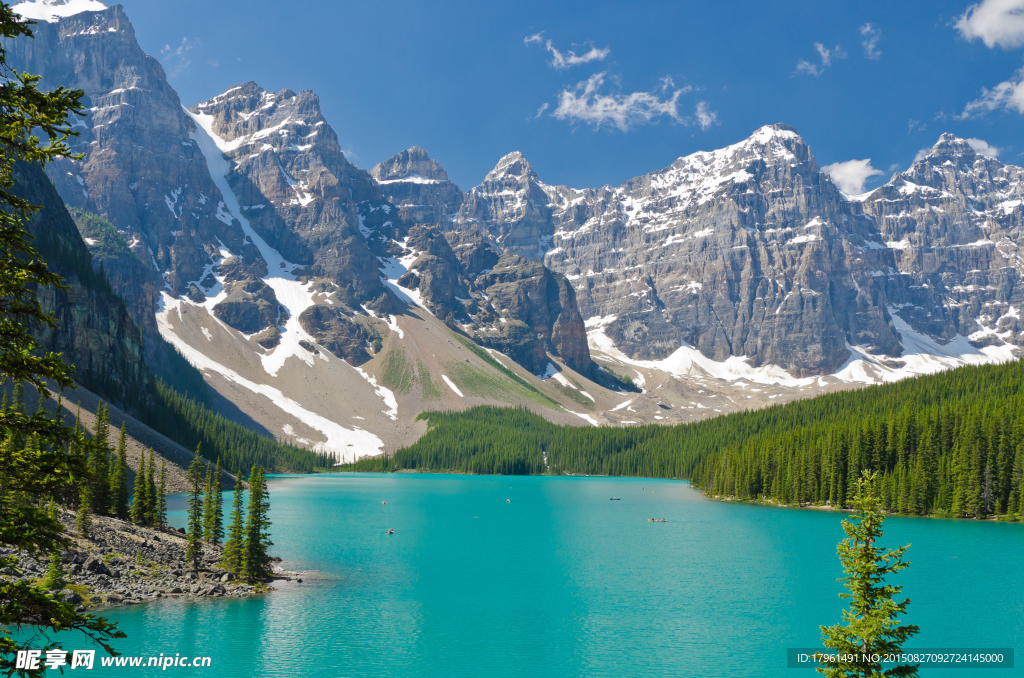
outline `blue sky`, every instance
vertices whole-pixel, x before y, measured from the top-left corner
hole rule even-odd
[[[984,141],[1006,162],[1024,165],[1024,0],[985,0],[977,6],[963,0],[825,3],[793,0],[784,2],[452,2],[281,0],[122,0],[144,49],[161,61],[186,106],[208,98],[237,83],[254,80],[267,89],[312,89],[319,94],[325,115],[354,162],[365,169],[414,143],[426,148],[463,190],[477,184],[503,154],[520,149],[545,182],[580,187],[614,184],[667,165],[681,155],[735,143],[763,124],[783,122],[796,126],[822,165],[869,159],[870,164],[836,166],[849,185],[873,187],[910,164],[920,149],[931,146],[943,131]]]

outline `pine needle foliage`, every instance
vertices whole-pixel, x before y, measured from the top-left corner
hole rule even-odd
[[[25,21],[5,3],[0,3],[0,80],[0,386],[29,384],[47,401],[51,383],[60,389],[73,387],[73,373],[58,354],[44,350],[31,333],[43,327],[57,328],[57,320],[45,311],[37,293],[43,287],[65,288],[59,276],[42,261],[24,224],[37,208],[12,192],[15,163],[44,164],[60,156],[75,157],[66,141],[75,134],[69,123],[69,116],[86,114],[80,102],[84,92],[58,88],[47,91],[39,87],[41,76],[18,72],[7,66],[5,44],[12,39],[31,39],[33,22]],[[0,543],[11,553],[19,550],[32,555],[53,554],[69,545],[61,524],[50,515],[45,502],[55,496],[71,504],[83,498],[85,523],[93,496],[83,490],[94,482],[82,431],[65,426],[61,418],[50,414],[42,404],[32,416],[19,406],[0,408]],[[54,648],[58,643],[48,634],[76,630],[111,654],[115,652],[108,642],[125,635],[104,619],[75,611],[73,606],[17,577],[22,574],[16,555],[0,556],[0,566],[15,574],[0,578],[0,674],[43,676],[44,670],[17,669],[15,662],[18,650]]]
[[[911,562],[903,560],[910,544],[894,549],[885,549],[876,544],[884,534],[885,512],[874,492],[877,472],[864,471],[854,486],[854,515],[842,522],[846,538],[839,543],[837,551],[846,576],[839,580],[849,592],[838,595],[849,602],[849,609],[842,611],[843,623],[820,628],[824,645],[837,660],[825,662],[817,671],[829,678],[904,678],[918,675],[918,666],[902,664],[885,670],[879,658],[900,653],[904,642],[919,632],[919,626],[900,624],[899,616],[904,615],[911,600],[895,601],[902,590],[901,586],[886,583],[889,577],[907,568]]]

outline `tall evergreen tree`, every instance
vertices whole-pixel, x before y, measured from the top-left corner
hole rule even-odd
[[[212,542],[217,543],[222,541],[224,537],[223,516],[223,487],[222,483],[223,475],[223,471],[221,466],[220,457],[218,457],[214,473],[213,486],[213,502],[214,506],[213,519]]]
[[[187,540],[185,560],[193,571],[198,571],[201,563],[202,552],[203,520],[203,499],[202,495],[203,481],[203,463],[200,456],[200,448],[197,447],[195,456],[187,470],[187,480],[189,486]]]
[[[116,453],[116,460],[111,479],[110,491],[112,498],[112,507],[111,514],[123,520],[129,519],[128,471],[127,462],[126,437],[125,426],[122,422]]]
[[[159,480],[159,484],[157,492],[156,511],[156,517],[155,526],[161,529],[166,528],[166,510],[167,506],[166,501],[166,461],[161,458],[161,464]]]
[[[203,536],[204,540],[210,543],[214,543],[214,512],[215,508],[213,494],[213,473],[212,468],[208,462],[206,465],[206,476],[204,492],[204,505]]]
[[[232,501],[232,508],[223,555],[223,562],[226,569],[237,576],[241,575],[242,569],[244,530],[244,523],[242,509],[243,500],[242,495],[242,475],[240,471],[236,474],[236,481]]]
[[[898,654],[906,640],[919,632],[917,625],[900,625],[898,617],[906,613],[910,600],[896,601],[895,597],[901,593],[902,587],[886,583],[886,578],[907,568],[911,564],[903,559],[910,544],[890,551],[875,545],[882,536],[885,514],[874,492],[875,472],[865,472],[855,485],[854,515],[842,523],[847,537],[839,543],[837,550],[846,577],[839,579],[848,591],[839,596],[849,601],[849,609],[843,611],[843,624],[820,628],[824,645],[837,656],[854,658],[828,662],[818,672],[830,678],[874,678],[882,676],[905,677],[918,675],[917,665],[900,665],[884,671],[881,663],[873,660],[873,655]]]
[[[91,498],[91,509],[95,514],[106,515],[110,509],[110,479],[109,475],[110,463],[109,426],[109,413],[105,404],[100,402],[97,410],[93,436],[90,442],[90,448],[89,459],[92,485]]]
[[[0,3],[0,230],[0,384],[14,383],[19,392],[25,384],[34,387],[42,400],[51,398],[50,388],[65,389],[73,386],[72,371],[57,353],[47,350],[32,334],[58,328],[57,320],[45,310],[41,295],[47,289],[66,289],[58,275],[50,271],[32,244],[33,237],[24,226],[31,214],[41,209],[12,193],[15,163],[23,162],[41,167],[56,157],[75,158],[67,140],[75,133],[69,125],[69,114],[86,115],[80,103],[83,92],[53,86],[39,87],[41,77],[9,68],[5,49],[14,40],[31,39],[33,22],[25,21],[6,3]],[[14,665],[18,651],[52,647],[48,632],[79,631],[111,653],[107,640],[124,636],[105,620],[76,612],[73,606],[37,589],[19,575],[24,574],[15,553],[22,552],[37,558],[68,545],[62,525],[50,517],[40,498],[56,496],[71,504],[79,490],[91,481],[83,440],[44,408],[29,416],[20,406],[0,411],[0,541],[5,547],[0,566],[17,574],[0,579],[0,674],[24,673]],[[23,444],[33,437],[32,446]]]
[[[89,537],[91,532],[92,505],[91,488],[89,483],[83,483],[80,495],[78,508],[74,525],[77,532],[85,537]]]
[[[242,577],[251,582],[263,580],[271,572],[268,548],[273,545],[269,538],[269,530],[270,524],[268,516],[270,504],[266,483],[262,468],[254,467],[250,475],[249,484],[249,495],[242,567]]]
[[[140,453],[139,467],[136,473],[134,488],[134,493],[130,509],[130,513],[131,521],[138,525],[144,525],[146,518],[146,511],[148,504],[148,486],[146,481],[147,473],[146,456],[144,451]]]
[[[155,454],[152,448],[149,449],[149,461],[146,474],[146,490],[144,510],[144,520],[146,525],[151,526],[156,525],[157,489],[155,475]]]

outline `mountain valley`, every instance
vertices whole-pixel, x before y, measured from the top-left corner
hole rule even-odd
[[[206,384],[252,429],[350,461],[413,444],[427,428],[419,413],[484,405],[522,405],[556,423],[584,425],[672,424],[970,364],[1013,361],[1023,346],[1024,169],[979,154],[965,141],[946,134],[910,168],[866,195],[845,196],[819,166],[803,138],[788,124],[765,125],[737,144],[680,158],[669,166],[615,186],[581,189],[545,184],[522,153],[506,154],[480,184],[463,192],[426,150],[415,145],[366,171],[348,161],[314,91],[268,91],[249,81],[186,109],[157,61],[142,50],[123,8],[88,1],[81,12],[46,14],[61,3],[22,2],[14,9],[39,21],[34,38],[9,41],[9,59],[17,68],[41,74],[46,85],[83,89],[89,115],[75,122],[82,160],[61,159],[46,170],[91,254],[130,315],[107,321],[90,339],[114,365],[107,370],[128,389],[133,364],[173,373],[175,350],[201,371]]]

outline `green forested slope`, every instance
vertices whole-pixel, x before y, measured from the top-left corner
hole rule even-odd
[[[864,468],[879,470],[878,490],[889,510],[911,513],[968,516],[1015,513],[1022,508],[1022,467],[1024,444],[1024,362],[997,366],[969,367],[892,384],[839,393],[675,427],[651,426],[608,428],[556,426],[524,410],[478,407],[461,413],[426,413],[430,428],[421,440],[386,459],[365,460],[347,468],[358,470],[415,469],[507,474],[576,473],[688,478],[711,494],[779,502],[848,505],[851,484]]]

